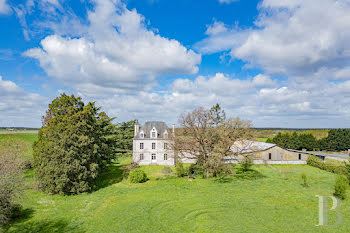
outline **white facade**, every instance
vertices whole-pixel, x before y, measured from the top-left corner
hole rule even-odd
[[[146,122],[140,130],[139,125],[135,124],[135,136],[133,140],[133,162],[137,163],[141,165],[174,165],[174,153],[172,149],[170,149],[172,141],[169,137],[169,130],[164,122],[150,121],[152,122]],[[174,134],[174,125],[171,133]]]

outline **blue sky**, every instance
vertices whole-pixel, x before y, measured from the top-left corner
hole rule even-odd
[[[237,0],[180,0],[176,1],[164,0],[26,0],[20,1],[0,0],[0,25],[3,34],[0,38],[0,126],[16,126],[41,127],[40,119],[51,100],[63,92],[79,95],[86,101],[95,101],[111,116],[122,122],[136,118],[142,122],[148,120],[163,120],[170,124],[176,122],[180,114],[200,106],[208,108],[218,102],[223,106],[230,117],[238,116],[252,121],[255,127],[298,127],[307,128],[350,127],[350,44],[350,1],[323,0],[316,6],[312,0],[290,0],[282,1],[272,0],[251,1]]]

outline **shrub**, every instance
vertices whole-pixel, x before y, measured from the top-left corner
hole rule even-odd
[[[311,166],[319,168],[323,170],[325,170],[325,166],[323,160],[313,155],[310,155],[307,160],[307,164]]]
[[[303,183],[301,184],[305,187],[308,187],[309,186],[307,182],[307,177],[305,173],[304,172],[301,176]]]
[[[241,169],[244,172],[249,171],[253,164],[253,160],[250,157],[246,156],[240,161]]]
[[[177,161],[176,164],[176,173],[177,177],[184,177],[186,174],[186,172],[183,166],[183,163],[181,161]]]
[[[131,164],[124,166],[123,166],[122,170],[123,168],[123,174],[122,172],[123,179],[128,179],[130,172],[135,169],[139,167],[140,166],[136,163],[131,163]]]
[[[6,224],[10,220],[16,216],[16,208],[19,206],[15,202],[16,199],[21,196],[22,191],[23,175],[23,165],[19,155],[18,155],[16,151],[0,149],[0,225]]]
[[[343,175],[347,175],[348,173],[347,169],[344,163],[339,161],[330,159],[326,159],[326,161],[325,162],[319,158],[313,155],[310,155],[307,160],[307,164],[311,166],[313,166],[319,168],[323,170],[337,174]]]
[[[172,169],[170,167],[166,166],[162,169],[162,173],[166,174],[170,174],[172,171]]]
[[[192,177],[193,178],[200,175],[203,176],[204,172],[203,168],[198,165],[199,164],[193,163],[195,164],[191,164],[188,169],[188,175]]]
[[[131,183],[142,183],[147,181],[147,176],[145,172],[143,170],[139,169],[135,169],[130,172],[129,177]]]
[[[339,175],[336,180],[334,187],[334,196],[336,196],[342,199],[345,199],[346,197],[346,193],[348,186],[348,182],[346,178],[344,176],[340,175]]]

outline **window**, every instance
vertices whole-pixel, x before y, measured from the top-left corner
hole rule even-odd
[[[151,160],[156,160],[156,154],[152,154],[151,158],[153,159]]]
[[[168,143],[164,143],[164,149],[168,149],[167,144]]]
[[[152,132],[152,138],[156,138],[156,132]]]
[[[167,160],[168,158],[167,154],[164,154],[164,160]]]
[[[144,133],[142,131],[140,134],[140,138],[144,138]]]
[[[301,160],[301,154],[299,154],[298,157],[299,160]]]
[[[269,160],[273,159],[272,158],[272,154],[270,152],[269,154]]]
[[[156,149],[156,143],[152,143],[152,149]]]
[[[144,149],[144,143],[140,143],[140,149]]]
[[[144,155],[142,154],[140,154],[140,160],[144,160]]]
[[[168,137],[168,133],[166,131],[164,134],[164,138],[167,139]]]

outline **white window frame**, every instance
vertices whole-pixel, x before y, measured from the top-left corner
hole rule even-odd
[[[168,143],[164,143],[164,149],[168,149]]]
[[[140,160],[144,160],[144,154],[142,152],[140,155],[140,159],[139,157]]]
[[[164,154],[164,160],[168,160],[168,155],[166,154]]]
[[[140,143],[140,149],[144,149],[144,143]]]
[[[142,131],[140,134],[140,138],[144,138],[144,133]]]
[[[156,149],[156,143],[154,141],[152,144],[152,150]]]
[[[154,161],[156,160],[156,154],[152,154],[151,156],[151,160]]]

